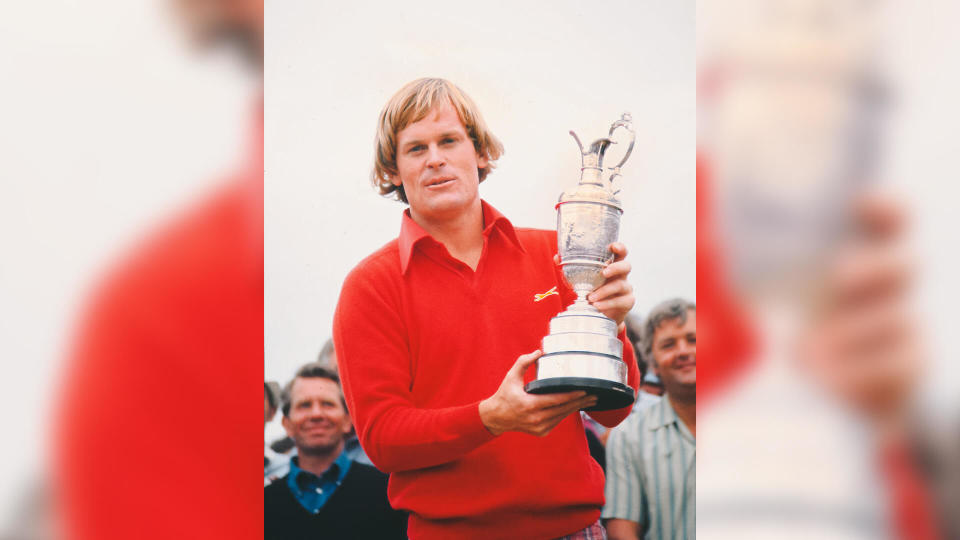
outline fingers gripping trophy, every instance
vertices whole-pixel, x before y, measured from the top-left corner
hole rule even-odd
[[[604,283],[603,269],[615,256],[607,247],[618,239],[622,209],[613,183],[633,149],[635,137],[630,114],[624,113],[621,118],[612,124],[607,137],[595,140],[585,149],[575,132],[569,131],[580,148],[582,161],[580,182],[576,189],[562,193],[556,206],[558,213],[558,251],[564,277],[577,296],[576,301],[550,321],[549,334],[542,339],[542,356],[538,359],[537,378],[525,386],[528,392],[538,394],[555,393],[581,390],[598,397],[597,404],[589,410],[607,410],[625,407],[634,401],[634,391],[627,383],[628,369],[622,358],[623,346],[618,337],[617,323],[604,315],[587,301],[587,295]],[[606,151],[614,142],[611,137],[620,127],[629,133],[629,141],[626,153],[617,165],[605,168],[603,164]],[[604,171],[612,171],[608,178],[602,178]]]

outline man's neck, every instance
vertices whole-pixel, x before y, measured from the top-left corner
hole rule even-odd
[[[463,211],[449,219],[439,220],[429,220],[418,214],[411,207],[411,218],[436,240],[445,246],[450,255],[468,265],[472,270],[476,270],[482,253],[483,245],[484,218],[479,198],[467,211]]]
[[[345,443],[341,440],[337,446],[329,450],[313,450],[306,452],[302,449],[298,448],[297,463],[300,468],[315,475],[320,476],[330,467],[343,451]]]
[[[670,403],[680,420],[684,423],[694,437],[696,437],[696,401],[695,394],[690,399],[685,396],[680,396],[667,392],[665,397],[670,400]]]

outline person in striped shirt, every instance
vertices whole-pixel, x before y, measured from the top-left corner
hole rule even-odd
[[[681,299],[672,299],[655,306],[645,322],[642,344],[645,356],[657,367],[666,392],[659,402],[629,417],[611,432],[607,445],[607,463],[605,493],[606,502],[602,514],[610,540],[643,538],[649,540],[695,538],[696,390],[696,305]]]

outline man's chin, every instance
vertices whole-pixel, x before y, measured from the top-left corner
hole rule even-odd
[[[298,445],[298,453],[309,455],[327,455],[338,448],[340,441],[332,441],[327,440],[323,441],[308,441],[301,445]]]
[[[448,194],[437,194],[428,201],[427,210],[432,216],[457,216],[462,210],[465,204]]]
[[[454,218],[460,215],[474,203],[479,203],[479,197],[472,198],[466,197],[461,193],[452,190],[449,192],[441,192],[428,194],[419,201],[422,206],[421,214],[433,220]]]
[[[696,380],[694,375],[693,380],[677,380],[665,385],[665,394],[671,394],[675,396],[696,396]]]
[[[691,386],[695,388],[696,384],[696,367],[693,367],[691,370],[682,372],[677,375],[679,375],[676,380],[678,384],[687,386]]]

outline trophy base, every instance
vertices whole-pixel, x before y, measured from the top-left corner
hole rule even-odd
[[[525,386],[527,393],[540,394],[561,393],[581,390],[598,397],[596,406],[583,410],[592,411],[600,411],[618,409],[625,407],[633,403],[635,398],[633,390],[630,386],[613,381],[593,378],[575,377],[554,377],[532,381]]]

